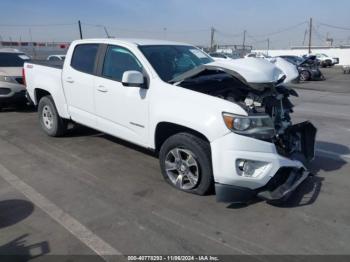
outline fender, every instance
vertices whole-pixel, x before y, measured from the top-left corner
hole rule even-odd
[[[197,92],[180,87],[164,83],[164,84],[157,87],[152,98],[150,110],[150,131],[149,142],[151,148],[155,148],[154,134],[155,134],[157,125],[162,122],[167,122],[182,126],[196,131],[204,135],[210,142],[231,132],[224,124],[222,114],[224,112],[235,112],[236,114],[247,115],[246,111],[242,109],[239,105],[229,102],[219,98]],[[161,97],[161,99],[157,99],[157,97]]]

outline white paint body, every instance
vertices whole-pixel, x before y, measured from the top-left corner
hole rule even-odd
[[[284,59],[279,57],[274,57],[276,58],[269,58],[268,60],[281,70],[286,76],[286,78],[284,81],[285,85],[287,83],[289,83],[298,78],[299,78],[299,73],[297,67],[293,64]]]
[[[63,70],[34,64],[26,63],[25,68],[28,94],[35,104],[39,104],[35,95],[36,89],[47,90],[52,96],[60,116],[150,149],[155,149],[155,136],[157,125],[163,122],[174,123],[194,130],[202,134],[207,138],[211,145],[213,173],[215,182],[254,189],[264,186],[275,174],[279,168],[284,166],[299,167],[303,165],[298,161],[293,161],[278,154],[274,144],[236,134],[229,130],[224,123],[222,113],[227,112],[239,115],[247,115],[246,111],[239,105],[220,98],[207,95],[164,82],[160,78],[139,49],[137,45],[171,45],[178,45],[179,43],[160,41],[150,41],[103,39],[73,41],[69,49],[64,64]],[[149,89],[142,89],[138,87],[123,86],[120,82],[80,72],[70,67],[70,62],[75,46],[81,43],[102,43],[121,46],[130,50],[141,63],[149,78]],[[267,61],[261,61],[242,59],[235,64],[222,62],[217,64],[235,70],[249,82],[263,83],[272,82],[279,78],[283,72]],[[237,158],[266,161],[269,165],[258,177],[252,178],[242,177],[238,175],[235,164]],[[104,88],[103,92],[99,89]]]

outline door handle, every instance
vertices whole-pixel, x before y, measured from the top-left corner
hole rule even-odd
[[[108,92],[108,89],[102,85],[99,85],[97,88],[98,91],[104,93]]]
[[[71,77],[67,77],[66,80],[66,82],[70,83],[74,83],[74,81]]]

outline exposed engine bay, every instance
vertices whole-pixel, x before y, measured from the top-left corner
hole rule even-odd
[[[292,124],[290,115],[293,111],[294,106],[289,99],[290,96],[298,96],[296,91],[282,85],[283,77],[277,82],[265,84],[249,84],[235,75],[231,74],[225,70],[221,70],[205,69],[189,77],[182,79],[175,84],[182,87],[226,100],[237,104],[244,108],[248,115],[269,115],[274,123],[274,126],[269,133],[260,139],[275,143],[279,154],[291,158],[299,160],[305,164],[314,157],[314,149],[316,132],[316,128],[309,122],[305,122],[295,125]]]

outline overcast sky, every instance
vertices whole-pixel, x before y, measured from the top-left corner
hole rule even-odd
[[[350,0],[215,0],[90,0],[1,0],[0,18],[0,35],[3,40],[26,41],[30,40],[30,31],[34,41],[70,41],[79,38],[77,20],[82,20],[84,37],[105,37],[103,28],[95,25],[104,25],[112,36],[119,37],[132,37],[153,38],[184,41],[196,44],[208,45],[210,40],[210,27],[216,28],[215,39],[218,44],[243,44],[243,31],[247,29],[247,44],[253,44],[257,48],[266,47],[267,43],[266,39],[270,38],[271,48],[285,48],[291,45],[302,45],[310,15],[314,18],[314,33],[313,40],[315,44],[322,44],[327,34],[335,39],[337,43],[347,43],[350,39],[350,30],[345,30],[328,27],[321,24],[350,28]]]

